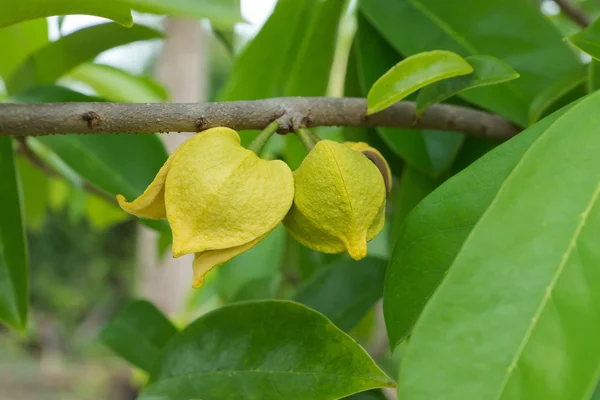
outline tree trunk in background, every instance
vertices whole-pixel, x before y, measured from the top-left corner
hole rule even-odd
[[[170,94],[170,102],[196,102],[205,101],[209,82],[208,64],[209,48],[209,34],[198,21],[177,19],[169,19],[166,23],[166,39],[156,65],[156,77],[166,88]],[[191,287],[193,255],[187,255],[176,259],[172,258],[170,248],[163,259],[157,259],[157,233],[139,224],[138,247],[139,294],[153,303],[164,312],[170,315],[183,311],[186,299]],[[194,133],[173,133],[162,136],[167,148],[170,153]]]

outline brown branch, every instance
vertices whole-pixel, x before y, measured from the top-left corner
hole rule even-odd
[[[590,25],[591,19],[584,11],[570,0],[554,0],[560,8],[562,13],[580,26],[584,28]]]
[[[329,126],[406,128],[411,129],[430,129],[463,132],[469,135],[500,140],[506,140],[518,133],[519,129],[501,116],[465,107],[443,104],[434,105],[425,110],[418,119],[414,102],[400,102],[374,115],[366,116],[366,98],[289,97],[249,101],[205,103],[83,103],[0,104],[0,136],[35,136],[53,134],[124,133],[187,132],[200,131],[212,127],[225,126],[238,130],[264,128],[275,119],[281,124],[280,133],[286,133],[301,127]]]
[[[25,136],[17,137],[19,144],[18,153],[30,162],[34,166],[50,177],[60,177],[60,175],[37,155],[31,149],[28,145]],[[88,183],[83,180],[82,188],[89,193],[95,195],[108,202],[116,205],[116,199]]]

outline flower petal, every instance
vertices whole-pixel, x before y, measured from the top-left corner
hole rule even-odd
[[[251,248],[267,236],[270,232],[250,242],[240,246],[228,248],[220,250],[211,250],[195,254],[193,265],[193,270],[194,274],[192,288],[200,288],[204,281],[206,274],[215,267],[228,261],[232,258],[250,249]]]
[[[292,204],[294,191],[293,175],[287,164],[277,160],[273,161],[262,160],[254,153],[240,146],[240,141],[238,133],[228,128],[214,128],[203,132],[188,140],[189,145],[177,152],[167,178],[165,195],[168,220],[173,231],[173,253],[175,257],[189,253],[200,253],[210,250],[220,250],[244,245],[273,230],[285,216]]]
[[[138,217],[152,219],[166,219],[165,196],[165,183],[172,161],[174,155],[171,155],[161,168],[151,184],[147,188],[138,198],[131,202],[127,202],[124,196],[120,194],[116,196],[119,206],[125,211]]]

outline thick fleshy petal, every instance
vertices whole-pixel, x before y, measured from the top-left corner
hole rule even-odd
[[[118,193],[117,198],[119,206],[125,211],[138,217],[150,219],[166,219],[165,196],[165,182],[174,155],[171,155],[161,168],[151,184],[147,188],[138,198],[131,202],[127,202],[124,196]]]
[[[195,254],[193,265],[193,288],[200,288],[204,281],[206,274],[215,267],[223,264],[238,255],[248,250],[265,238],[268,234],[268,233],[250,242],[240,246],[217,250],[211,250]]]
[[[227,128],[213,128],[198,134],[187,141],[186,146],[177,151],[166,181],[165,194],[167,216],[173,232],[173,255],[177,257],[189,253],[201,253],[211,250],[223,250],[245,245],[273,230],[284,217],[292,205],[294,190],[293,175],[287,164],[277,160],[273,161],[262,160],[254,153],[240,146],[240,138],[236,132]]]
[[[391,192],[392,178],[392,174],[389,165],[381,153],[376,149],[370,146],[364,142],[344,142],[343,144],[347,145],[353,149],[362,153],[374,163],[380,171],[382,175],[386,189],[386,193],[389,198]]]
[[[361,153],[349,146],[326,140],[317,143],[294,174],[295,180],[295,194],[293,206],[285,219],[284,223],[292,235],[303,244],[316,250],[331,253],[340,252],[345,249],[355,259],[365,258],[367,251],[367,242],[377,235],[383,228],[386,191],[383,177],[376,165]]]

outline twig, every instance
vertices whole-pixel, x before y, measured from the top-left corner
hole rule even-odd
[[[31,149],[28,145],[25,137],[18,137],[17,139],[19,143],[18,153],[29,161],[33,165],[50,177],[59,177],[60,175],[37,155]],[[82,182],[82,188],[89,193],[95,195],[112,204],[116,204],[116,199],[84,181]]]
[[[576,5],[570,0],[554,0],[560,8],[565,15],[576,23],[580,26],[584,28],[590,25],[591,19],[581,8]]]
[[[280,124],[279,133],[293,132],[300,127],[333,126],[366,127],[386,127],[412,129],[430,129],[462,132],[472,136],[505,140],[520,132],[511,122],[498,115],[465,107],[445,104],[432,105],[417,119],[415,102],[400,102],[374,115],[366,117],[366,98],[289,97],[247,101],[204,103],[86,103],[0,104],[0,136],[35,136],[53,134],[124,133],[187,132],[200,131],[211,127],[226,126],[237,130],[265,128],[270,122],[277,120]]]

